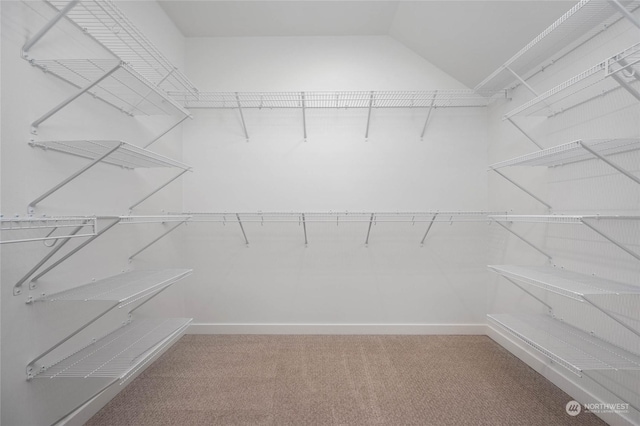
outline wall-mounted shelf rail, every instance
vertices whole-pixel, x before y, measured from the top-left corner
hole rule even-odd
[[[28,303],[54,303],[62,301],[75,301],[84,302],[101,301],[114,302],[107,306],[99,304],[100,309],[92,319],[83,324],[57,343],[33,359],[27,366],[27,374],[30,379],[34,372],[43,370],[43,365],[37,365],[39,361],[100,318],[113,309],[117,307],[121,308],[146,298],[148,298],[131,311],[136,309],[156,295],[178,281],[191,274],[193,270],[187,269],[168,269],[164,270],[148,270],[132,271],[73,288],[65,291],[49,295],[44,295],[34,300],[29,300]]]
[[[102,140],[77,140],[73,141],[48,141],[30,142],[31,146],[37,147],[47,150],[52,150],[89,159],[93,161],[30,203],[28,208],[32,213],[37,204],[100,162],[129,169],[142,168],[176,168],[182,170],[177,175],[135,204],[131,208],[136,206],[191,169],[191,167],[171,159],[122,141]]]
[[[505,223],[521,222],[532,223],[567,224],[584,225],[602,237],[638,260],[640,260],[640,255],[622,243],[618,241],[603,231],[597,226],[597,222],[606,220],[621,221],[630,221],[634,222],[640,220],[640,216],[617,216],[613,215],[609,216],[599,215],[490,215],[489,218],[520,239],[550,259],[552,257],[522,236],[509,228]]]
[[[550,117],[617,89],[621,87],[628,91],[635,99],[640,100],[640,68],[638,64],[640,60],[640,42],[579,74],[505,114],[503,119],[509,120],[516,116],[533,116],[538,115]]]
[[[623,17],[623,13],[614,3],[600,0],[582,0],[574,6],[484,80],[476,86],[476,90],[495,90],[504,89],[526,80],[575,48]],[[640,1],[620,1],[619,5],[632,14],[640,7]]]
[[[75,378],[79,379],[98,378],[113,378],[113,383],[119,380],[126,380],[128,376],[185,331],[192,319],[172,318],[170,319],[136,319],[82,349],[48,367],[29,378],[38,379]]]
[[[640,371],[640,356],[598,338],[570,325],[545,315],[522,315],[492,314],[488,318],[532,348],[541,353],[554,362],[581,377],[586,376],[592,378],[591,372]],[[640,405],[636,394],[622,395],[609,388],[609,390],[625,402],[638,410]]]
[[[300,109],[304,138],[307,139],[306,118],[306,109],[368,109],[365,138],[368,138],[371,119],[371,110],[376,109],[388,109],[399,108],[404,109],[419,108],[428,110],[421,136],[423,136],[432,110],[438,108],[469,107],[486,107],[493,98],[506,95],[506,91],[438,90],[431,91],[352,91],[320,92],[224,92],[172,93],[170,94],[188,109],[235,109],[239,111],[245,137],[249,139],[245,118],[242,111],[248,109]]]
[[[489,269],[499,274],[512,283],[517,285],[513,280],[568,298],[589,304],[635,334],[640,337],[640,331],[632,327],[623,320],[614,312],[604,307],[599,302],[600,296],[615,297],[620,302],[631,296],[636,297],[640,296],[640,287],[617,282],[592,275],[588,275],[566,270],[561,268],[545,266],[488,265]]]
[[[59,240],[64,240],[72,238],[87,237],[95,236],[97,232],[97,217],[18,217],[8,218],[0,217],[0,229],[7,238],[3,237],[0,244],[4,244],[37,241],[54,241],[50,244],[45,242],[45,245],[52,246]],[[34,236],[30,236],[41,230],[47,231],[46,235]],[[70,231],[65,234],[59,234],[57,230]],[[30,237],[20,237],[21,234],[28,234]],[[79,233],[82,228],[86,228],[85,232]]]
[[[369,223],[365,245],[368,245],[372,224],[383,223],[426,223],[427,227],[420,244],[423,244],[433,224],[437,222],[451,223],[456,222],[489,222],[489,216],[497,212],[475,211],[424,211],[422,212],[268,212],[246,213],[212,212],[186,212],[181,214],[190,216],[189,222],[238,223],[242,232],[245,243],[249,245],[246,231],[242,223],[297,223],[303,227],[305,247],[308,243],[307,227],[311,223],[334,223],[338,225],[342,223]]]

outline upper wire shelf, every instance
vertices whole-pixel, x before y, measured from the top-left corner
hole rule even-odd
[[[585,295],[627,295],[631,294],[640,295],[640,287],[617,282],[592,275],[588,275],[549,266],[527,266],[505,265],[489,265],[488,268],[501,275],[518,280],[542,289],[583,302]]]
[[[440,90],[431,91],[369,91],[273,92],[223,92],[171,93],[172,97],[188,108],[234,109],[239,108],[273,109],[284,108],[332,108],[339,109],[362,108],[428,108],[465,107],[486,107],[493,96],[505,95],[504,91]]]
[[[141,270],[131,271],[76,287],[65,291],[39,297],[34,301],[51,302],[68,300],[87,301],[100,300],[117,302],[120,307],[125,306],[147,296],[160,291],[192,273],[192,269],[165,269],[161,270]]]
[[[94,160],[104,157],[101,162],[130,169],[141,168],[171,167],[186,170],[191,170],[190,166],[184,164],[153,152],[122,141],[110,140],[75,140],[71,141],[34,141],[30,142],[31,146],[38,147],[43,149],[56,151]]]
[[[640,94],[637,89],[640,85],[640,69],[637,65],[640,61],[640,42],[603,61],[518,107],[504,115],[505,120],[518,115],[527,116],[540,115],[550,117],[617,89],[621,87],[627,90],[640,101]]]
[[[484,80],[476,86],[476,90],[494,90],[507,88],[517,83],[520,77],[526,80],[533,74],[547,65],[543,62],[552,63],[560,56],[572,50],[581,43],[615,22],[622,17],[619,10],[610,2],[599,0],[582,0],[574,6]],[[620,3],[628,12],[632,13],[640,7],[640,1],[620,1]]]
[[[115,56],[127,64],[154,86],[166,91],[176,91],[197,92],[195,85],[161,53],[151,41],[144,35],[116,5],[113,0],[72,0],[75,4],[66,14],[66,18],[75,25],[83,32],[91,37]],[[57,11],[63,10],[70,2],[66,0],[46,0]]]
[[[495,314],[488,317],[530,346],[575,374],[581,377],[584,372],[592,370],[640,370],[640,360],[639,356],[602,340],[572,326],[545,315],[519,315]]]
[[[215,212],[187,212],[183,214],[191,217],[191,222],[223,222],[235,221],[239,218],[244,222],[258,222],[262,223],[271,222],[300,222],[303,218],[305,222],[400,222],[408,223],[433,222],[463,222],[486,221],[490,215],[503,212],[469,211],[425,211],[421,212],[267,212],[245,213]]]
[[[169,215],[164,215],[142,216],[139,215],[135,216],[120,216],[120,220],[119,224],[150,224],[178,222],[184,222],[190,220],[192,216],[186,215],[171,214]]]
[[[178,318],[169,319],[137,319],[130,322],[77,352],[68,356],[33,376],[35,378],[77,378],[82,379],[99,377],[126,380],[127,376],[134,372],[185,330],[192,319]]]
[[[640,139],[636,138],[625,138],[623,139],[607,139],[579,140],[564,144],[493,164],[489,168],[494,170],[510,166],[542,166],[551,167],[583,161],[595,158],[592,153],[584,149],[584,146],[602,156],[606,156],[623,153],[640,149]]]
[[[18,243],[22,242],[43,241],[57,240],[64,239],[95,236],[97,232],[97,217],[91,217],[21,217],[5,218],[0,216],[0,230],[5,234],[21,234],[35,232],[39,230],[48,230],[49,232],[45,235],[35,237],[23,238],[13,238],[0,240],[0,244]],[[68,235],[52,235],[59,229],[70,230],[87,227],[87,232],[75,233]]]
[[[118,59],[31,59],[30,63],[46,72],[52,74],[80,90],[90,86],[86,91],[115,108],[131,116],[176,115],[189,115],[188,111],[162,91],[139,74],[128,64]]]
[[[626,215],[628,216],[616,215],[512,215],[490,215],[489,218],[500,222],[516,222],[539,223],[556,223],[579,224],[584,224],[585,219],[594,221],[601,220],[640,220],[640,216]]]

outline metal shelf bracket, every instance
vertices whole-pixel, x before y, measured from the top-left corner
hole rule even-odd
[[[494,219],[493,219],[497,224],[518,238],[537,251],[545,256],[550,262],[552,259],[552,257],[544,251],[539,248],[535,245],[519,234],[509,228],[509,227]]]
[[[499,171],[495,169],[490,169],[518,188],[545,206],[550,210],[552,209],[551,205],[548,204],[522,186],[505,175]]]
[[[167,230],[159,236],[140,249],[130,256],[129,257],[127,261],[132,262],[134,258],[151,246],[167,235],[172,232],[183,224],[187,222],[187,220],[184,220],[172,227]]]

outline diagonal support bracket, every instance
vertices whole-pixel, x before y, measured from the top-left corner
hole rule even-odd
[[[508,118],[507,120],[528,139],[534,144],[541,150],[544,148],[540,145],[529,135],[519,126],[514,122],[512,118]]]
[[[629,254],[638,260],[640,260],[640,255],[636,253],[628,248],[623,244],[616,240],[597,228],[584,219],[580,219],[580,222],[608,241]]]
[[[188,115],[181,119],[176,123],[149,142],[145,145],[142,147],[145,149],[160,139],[174,129],[184,122],[185,120],[189,118],[193,118],[192,116]]]
[[[431,219],[429,224],[424,234],[420,243],[421,248],[422,247],[424,246],[424,242],[435,220],[438,215],[438,213],[435,213]]]
[[[241,104],[238,92],[235,92],[235,96],[239,113],[246,141],[249,141],[249,136],[247,130],[245,121]]]
[[[186,220],[180,222],[166,231],[146,245],[130,256],[128,260],[130,262],[137,256],[151,246],[167,235],[172,232],[183,224],[187,222]]]
[[[423,140],[430,118],[435,102],[437,95],[437,91],[434,91],[434,94],[430,104],[426,119],[425,120],[422,131],[420,137],[421,141]]]
[[[81,88],[75,93],[69,97],[53,108],[48,112],[36,120],[31,124],[32,132],[33,134],[37,134],[37,130],[40,125],[41,124],[55,114],[79,97],[110,76],[115,72],[122,66],[122,62],[118,62],[118,64],[109,70],[99,78],[85,86]]]
[[[582,142],[580,142],[580,146],[585,150],[604,162],[608,165],[627,177],[640,185],[640,179],[625,169],[616,164],[600,154],[593,150]]]
[[[511,179],[496,169],[490,169],[521,190],[539,202],[544,205],[550,210],[552,209],[551,205],[545,202],[541,199],[516,182]]]
[[[612,73],[611,76],[618,84],[638,100],[640,101],[640,93],[634,88],[626,81],[616,73]]]
[[[307,139],[307,135],[306,118],[306,106],[305,93],[301,91],[301,104],[302,114],[303,132],[304,140],[306,143]]]
[[[305,247],[309,246],[308,245],[307,233],[306,224],[306,220],[305,215],[303,212],[302,215],[301,215],[303,227],[304,233]]]
[[[187,172],[191,170],[192,169],[184,169],[179,173],[175,176],[160,186],[144,197],[137,202],[130,206],[129,209],[130,211],[149,198],[161,190],[180,177]]]
[[[493,219],[495,223],[502,227],[515,236],[540,253],[542,254],[550,260],[552,259],[552,257],[522,236],[509,228],[509,227],[494,219]]]
[[[370,93],[370,97],[368,107],[368,111],[366,127],[365,136],[365,141],[368,140],[369,134],[371,115],[372,109],[374,101],[374,93],[372,90]]]
[[[67,15],[69,11],[75,7],[79,2],[79,0],[71,0],[66,4],[64,8],[59,11],[57,15],[53,18],[41,29],[23,45],[22,50],[22,55],[24,58],[28,58],[28,51],[47,33],[63,18]]]
[[[246,246],[249,247],[249,242],[246,235],[241,219],[238,213],[236,213],[236,217],[237,219],[241,230],[245,241]]]
[[[552,312],[553,310],[552,306],[525,288],[508,277],[502,275],[502,277],[524,292],[538,301],[544,305]]]
[[[365,247],[368,247],[369,239],[372,226],[374,218],[374,213],[372,213],[370,217],[366,239],[365,243]]]
[[[34,211],[37,204],[45,199],[82,174],[106,158],[121,147],[123,143],[119,143],[114,147],[98,158],[94,160],[89,164],[76,172],[49,190],[28,204],[28,213],[32,215]]]
[[[621,12],[623,16],[629,20],[632,24],[639,28],[640,28],[640,21],[632,14],[617,0],[609,0],[609,3]]]

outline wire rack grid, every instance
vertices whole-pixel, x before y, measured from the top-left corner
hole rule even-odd
[[[36,375],[35,378],[90,378],[94,377],[121,378],[125,376],[148,358],[154,354],[154,349],[173,337],[184,331],[192,319],[178,318],[169,319],[136,319],[77,352],[63,359]]]

